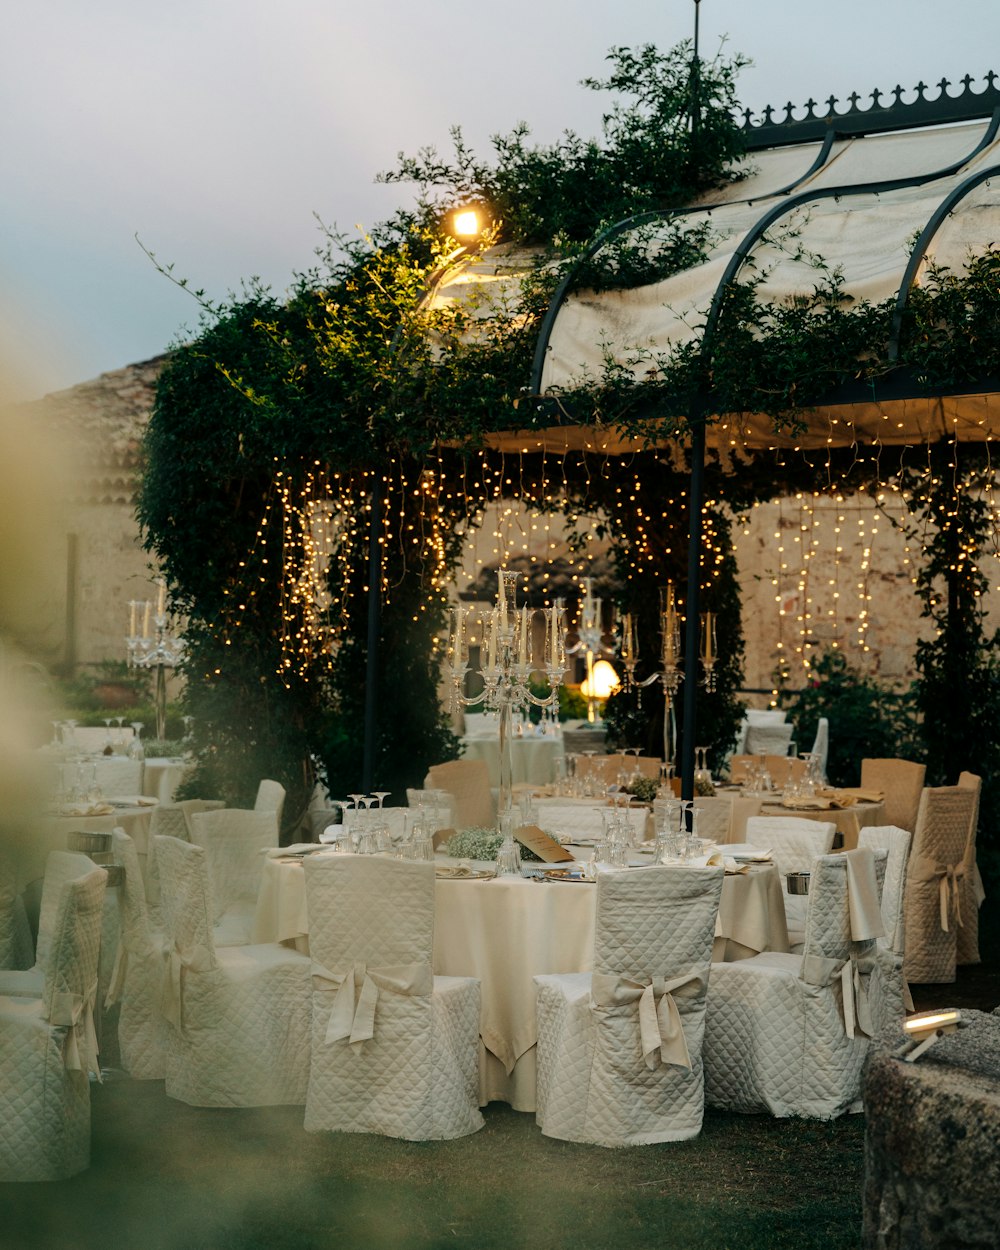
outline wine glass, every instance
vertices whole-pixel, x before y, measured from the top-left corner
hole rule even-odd
[[[118,731],[117,736],[116,748],[119,753],[124,753],[125,749],[124,734],[123,735],[124,718],[123,714],[112,718],[116,721]]]
[[[128,748],[126,754],[129,759],[142,761],[146,757],[141,739],[141,733],[144,727],[144,723],[136,721],[129,723],[134,732],[134,737]]]
[[[106,727],[106,733],[105,742],[103,748],[103,754],[110,755],[114,753],[114,746],[111,733],[111,725],[114,717],[104,717],[103,720]]]

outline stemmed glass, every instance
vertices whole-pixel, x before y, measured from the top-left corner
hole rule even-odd
[[[103,749],[103,754],[110,755],[114,753],[114,746],[111,733],[111,725],[114,718],[112,716],[103,718],[106,729],[106,734],[105,743]]]
[[[130,725],[134,732],[134,737],[128,748],[126,753],[128,758],[134,760],[144,760],[145,754],[141,738],[141,733],[144,727],[144,723],[138,722],[131,722]]]
[[[124,754],[125,748],[123,729],[124,723],[124,716],[120,715],[112,718],[117,722],[117,741],[116,745],[119,752]]]

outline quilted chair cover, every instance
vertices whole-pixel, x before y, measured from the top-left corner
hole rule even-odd
[[[881,790],[884,794],[885,819],[887,824],[915,832],[918,809],[925,779],[926,765],[901,759],[889,758],[868,758],[861,761],[861,784],[863,788]]]
[[[784,888],[786,874],[793,872],[810,872],[815,858],[831,853],[836,829],[835,824],[798,817],[778,817],[758,816],[749,818],[746,823],[746,841],[757,847],[770,848]],[[799,954],[805,937],[805,924],[809,901],[807,896],[784,894],[790,948]]]
[[[818,721],[816,734],[811,749],[811,753],[818,757],[818,769],[820,777],[825,778],[829,752],[829,719],[821,716]]]
[[[22,971],[0,970],[0,995],[39,998],[44,995],[45,978],[53,942],[63,887],[68,882],[84,875],[95,867],[93,861],[83,854],[66,851],[52,851],[47,857],[42,886],[34,965]]]
[[[0,844],[0,975],[5,971],[27,969],[33,964],[34,955],[31,934],[23,899],[17,888],[17,858],[13,849]]]
[[[160,1010],[166,972],[166,947],[164,935],[151,927],[136,849],[132,839],[120,828],[112,833],[113,862],[123,869],[124,879],[119,889],[121,897],[121,931],[114,965],[107,994],[106,1005],[120,1003],[117,1033],[121,1066],[133,1079],[164,1079],[166,1072],[167,1026]]]
[[[587,841],[598,840],[602,837],[605,817],[611,814],[611,809],[604,803],[589,806],[578,804],[564,804],[541,799],[537,804],[538,826],[547,833],[558,836],[572,843],[574,839],[581,838]],[[645,808],[629,808],[629,818],[634,837],[644,840],[648,813]]]
[[[907,867],[912,836],[908,831],[889,826],[864,827],[859,833],[859,847],[886,850],[887,858],[881,908],[885,935],[877,940],[877,967],[872,975],[871,994],[876,1027],[880,1035],[895,1037],[908,1009],[912,1011],[913,1005],[903,972],[904,956],[904,901]]]
[[[97,972],[106,872],[87,860],[85,872],[63,883],[58,898],[41,998],[0,998],[0,1181],[48,1181],[76,1175],[90,1164],[90,1073],[99,1074],[93,1015],[97,989]]]
[[[752,755],[767,754],[786,756],[794,731],[794,725],[786,723],[784,724],[748,726],[745,743],[745,752]]]
[[[278,830],[280,830],[286,794],[286,790],[279,782],[269,779],[262,779],[259,784],[254,807],[254,811],[267,811],[275,813]]]
[[[225,806],[222,800],[191,799],[170,803],[161,803],[152,809],[149,830],[150,847],[155,836],[175,837],[187,841],[191,840],[191,818],[195,813],[218,810]],[[154,855],[150,854],[144,870],[147,902],[154,908],[158,908],[160,894],[159,879]],[[150,918],[155,927],[159,924],[158,915]],[[143,855],[140,860],[140,869],[142,864]]]
[[[275,943],[215,949],[213,939],[205,849],[176,839],[160,837],[155,842],[163,889],[163,912],[168,944],[168,971],[161,1008],[167,1022],[166,1094],[183,1102],[201,1106],[255,1106],[304,1103],[308,1079],[309,1049],[310,964],[308,957]]]
[[[968,841],[964,857],[964,875],[960,884],[962,924],[957,936],[956,961],[959,965],[976,964],[980,962],[978,934],[979,924],[979,910],[985,896],[976,856],[976,846],[979,817],[979,804],[982,782],[981,777],[963,770],[958,779],[958,786],[974,791],[975,797]]]
[[[957,935],[964,922],[961,885],[965,874],[965,856],[977,795],[972,788],[954,787],[925,788],[921,797],[907,875],[905,913],[905,974],[910,983],[951,983],[956,977]]]
[[[732,799],[726,796],[704,796],[694,798],[694,806],[697,813],[697,832],[699,837],[723,844],[730,841],[733,812]]]
[[[687,1139],[701,1132],[704,1104],[702,1054],[706,993],[723,873],[722,869],[661,866],[636,871],[599,874],[593,973],[537,976],[537,1123],[545,1136],[606,1146],[618,1146]]]
[[[490,786],[488,765],[482,760],[454,760],[429,768],[425,788],[445,790],[452,795],[455,827],[459,830],[472,827],[493,827],[496,823],[496,810]]]
[[[472,1133],[484,1125],[478,1106],[480,987],[477,979],[433,976],[431,967],[434,919],[434,870],[432,864],[343,855],[307,858],[304,862],[312,960],[312,1054],[304,1124],[307,1131],[369,1132],[411,1140],[451,1139]]]
[[[876,959],[876,935],[852,941],[848,884],[848,860],[873,879],[880,894],[885,873],[886,851],[861,850],[824,856],[813,864],[804,954],[763,953],[741,961],[712,964],[704,1044],[706,1099],[709,1105],[742,1112],[766,1112],[775,1116],[829,1119],[859,1108],[861,1069],[875,1026],[870,1013],[869,986]]]
[[[136,796],[143,794],[143,780],[144,762],[123,757],[100,757],[94,762],[97,784],[105,797]]]
[[[249,944],[252,940],[254,916],[266,851],[278,846],[277,816],[274,810],[221,809],[212,811],[193,813],[190,818],[191,842],[205,848],[212,902],[213,938],[216,946]]]

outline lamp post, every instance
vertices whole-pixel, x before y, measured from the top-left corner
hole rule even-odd
[[[362,779],[362,789],[367,792],[373,789],[377,730],[378,676],[378,657],[381,634],[381,561],[380,540],[384,499],[384,476],[381,466],[374,469],[370,503],[370,524],[368,554],[368,598]],[[413,316],[419,313],[427,306],[450,267],[458,258],[478,249],[488,229],[481,209],[474,206],[464,206],[452,212],[447,224],[448,236],[456,240],[457,246],[445,255],[437,268],[425,279],[423,291],[413,309]],[[399,368],[405,321],[401,320],[394,330],[389,346],[394,365]]]

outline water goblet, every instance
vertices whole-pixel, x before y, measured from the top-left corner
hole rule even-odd
[[[138,760],[144,760],[145,754],[141,738],[141,733],[144,727],[144,723],[136,721],[129,723],[134,732],[134,737],[128,748],[126,754],[129,759]]]
[[[103,719],[106,729],[105,742],[103,748],[103,755],[110,755],[114,753],[114,746],[111,731],[111,725],[114,717],[104,717]]]

